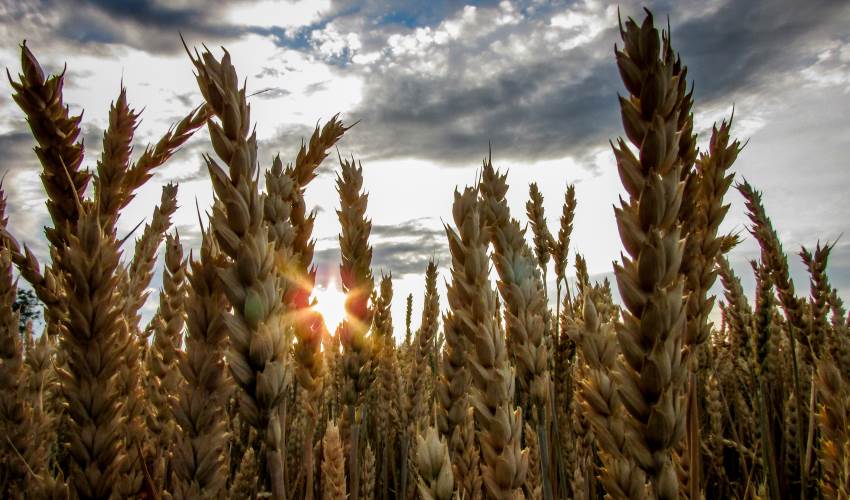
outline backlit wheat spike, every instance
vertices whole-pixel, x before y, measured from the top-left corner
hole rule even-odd
[[[25,492],[38,487],[48,476],[45,472],[47,461],[46,446],[51,438],[55,437],[49,428],[51,423],[44,410],[43,398],[49,384],[47,371],[52,367],[44,367],[45,361],[29,354],[35,350],[30,339],[26,348],[29,352],[24,358],[24,350],[19,333],[19,313],[13,310],[17,292],[17,282],[13,280],[11,251],[0,243],[0,434],[7,437],[5,441],[0,443],[0,473],[5,479],[0,487],[0,495],[16,499]],[[0,185],[0,228],[5,229],[8,223],[5,194]],[[44,332],[38,344],[43,347],[50,338]],[[44,355],[47,350],[39,348],[39,354]],[[42,382],[36,387],[32,387],[36,382]],[[27,329],[32,329],[30,321]]]
[[[122,410],[125,417],[122,422],[123,434],[130,437],[125,442],[127,458],[122,471],[123,477],[118,486],[123,495],[137,495],[143,483],[145,456],[139,456],[140,449],[147,455],[158,454],[158,447],[149,446],[145,420],[151,416],[151,409],[147,404],[141,377],[141,368],[147,344],[139,332],[140,310],[149,296],[147,290],[153,275],[157,250],[171,224],[171,218],[177,208],[177,185],[168,184],[162,188],[160,204],[154,208],[151,222],[145,226],[141,237],[136,240],[134,256],[128,268],[120,268],[117,286],[120,292],[116,299],[127,323],[127,328],[119,332],[118,340],[124,361],[119,365],[116,383],[123,405]]]
[[[219,270],[224,292],[232,306],[232,311],[225,313],[224,320],[230,335],[229,365],[234,381],[239,385],[239,408],[241,418],[257,430],[265,453],[263,460],[267,469],[261,484],[270,488],[275,498],[285,498],[284,472],[280,447],[281,433],[277,409],[290,379],[287,350],[291,340],[288,325],[281,313],[280,282],[274,271],[274,249],[268,238],[268,231],[263,222],[263,202],[257,186],[257,143],[255,133],[251,133],[250,111],[244,86],[239,88],[236,72],[226,51],[220,61],[208,51],[190,57],[196,69],[197,83],[215,118],[207,121],[212,145],[227,171],[210,154],[205,157],[215,194],[220,203],[214,206],[210,224],[221,250],[231,260]]]
[[[185,323],[186,279],[186,262],[183,257],[183,250],[178,235],[166,235],[164,267],[162,280],[163,286],[159,296],[159,306],[154,321],[153,341],[146,358],[148,399],[152,408],[148,421],[156,446],[157,454],[168,466],[171,448],[176,430],[170,400],[177,396],[177,391],[181,378],[177,363],[182,341],[182,331]]]
[[[554,239],[548,228],[543,204],[544,200],[536,183],[531,183],[529,187],[529,200],[526,204],[526,211],[533,233],[534,250],[538,265],[543,276],[544,290],[545,291],[548,264],[551,257],[551,243]]]
[[[83,142],[79,140],[81,115],[71,115],[63,100],[63,92],[65,73],[46,77],[37,59],[24,42],[21,46],[22,73],[18,75],[18,82],[14,81],[7,69],[7,76],[15,92],[13,98],[27,116],[29,125],[37,144],[35,152],[42,165],[41,179],[47,194],[46,205],[54,226],[46,228],[45,234],[49,242],[61,252],[68,240],[68,231],[73,231],[79,214],[77,206],[83,195],[91,178],[90,171],[80,169],[83,158]],[[72,183],[69,187],[68,177]]]
[[[320,129],[317,125],[309,141],[309,148],[302,140],[302,143],[293,166],[288,170],[295,182],[302,190],[316,177],[318,168],[328,155],[328,151],[341,139],[343,134],[352,127],[347,127],[338,119],[340,115],[336,114]]]
[[[773,495],[779,495],[779,475],[778,467],[781,452],[767,437],[771,431],[771,422],[769,416],[773,408],[770,387],[767,383],[771,369],[769,363],[769,352],[771,345],[771,339],[777,335],[773,330],[773,314],[774,304],[772,274],[767,264],[763,261],[762,263],[751,262],[756,278],[756,289],[755,308],[752,327],[755,335],[758,382],[757,404],[758,430],[762,438],[761,452],[763,465],[766,470],[768,486]],[[801,422],[794,429],[797,439],[797,453],[802,449]],[[799,398],[795,398],[795,403],[799,404]],[[762,258],[767,257],[763,251]]]
[[[723,249],[724,237],[717,234],[720,225],[729,209],[730,205],[724,202],[724,197],[735,175],[728,172],[742,148],[739,142],[730,138],[731,121],[724,121],[713,127],[708,152],[702,152],[696,162],[696,169],[693,175],[698,185],[696,196],[697,202],[693,217],[690,221],[692,227],[688,235],[682,269],[686,277],[685,291],[689,294],[687,305],[688,310],[686,344],[701,344],[707,340],[710,332],[708,317],[714,305],[714,299],[706,297],[716,278],[714,262],[727,249]]]
[[[506,332],[513,359],[517,367],[521,387],[528,393],[536,407],[541,408],[549,394],[548,351],[545,341],[545,333],[548,327],[545,292],[539,272],[536,268],[531,250],[526,243],[518,222],[511,218],[504,195],[507,186],[504,182],[505,176],[494,170],[491,160],[487,159],[484,163],[482,179],[482,214],[490,214],[485,217],[489,232],[487,236],[494,246],[493,260],[499,276],[498,288],[505,305],[505,320]]]
[[[434,346],[438,326],[439,306],[439,295],[437,289],[437,283],[438,271],[435,263],[432,259],[428,264],[425,277],[425,294],[420,326],[413,340],[413,355],[410,390],[408,397],[412,404],[410,420],[411,425],[424,425],[423,421],[427,416],[432,398],[433,382],[436,376],[434,359],[438,354]]]
[[[405,320],[405,336],[404,345],[409,347],[411,343],[412,339],[412,332],[411,328],[412,316],[412,312],[413,294],[409,293],[406,299]]]
[[[549,355],[546,339],[549,323],[545,286],[538,270],[535,266],[533,253],[526,243],[518,222],[512,219],[504,195],[506,188],[505,177],[494,170],[491,159],[487,158],[484,162],[481,185],[483,212],[489,233],[487,237],[494,246],[492,258],[499,277],[497,286],[505,305],[505,328],[512,359],[517,367],[521,404],[531,403],[536,411],[532,415],[532,420],[537,426],[539,434],[544,497],[550,499],[552,495],[548,471],[548,433],[543,430],[549,428],[546,403],[549,397]]]
[[[315,423],[318,418],[319,400],[322,391],[323,359],[320,349],[322,337],[327,329],[320,315],[308,307],[308,298],[312,291],[314,276],[309,270],[310,262],[302,262],[304,249],[296,248],[297,229],[293,225],[292,219],[293,205],[300,196],[299,188],[295,183],[289,171],[284,171],[280,157],[276,156],[273,161],[272,169],[266,172],[267,195],[264,199],[264,219],[269,229],[269,239],[273,242],[275,250],[275,269],[280,281],[285,312],[292,321],[296,343],[294,354],[296,378],[305,391],[305,409],[308,414],[304,445],[303,465],[305,469],[307,498],[312,500],[313,488],[313,442]]]
[[[34,424],[32,402],[28,401],[25,380],[26,373],[23,362],[23,352],[18,330],[18,315],[13,309],[17,288],[12,276],[11,258],[7,249],[3,248],[0,252],[0,432],[5,438],[0,444],[0,470],[3,474],[4,480],[0,489],[0,494],[9,498],[22,498],[22,494],[31,484],[35,486],[37,478],[31,476],[30,471],[40,474],[46,464],[43,460],[45,450],[38,449],[39,443],[35,428],[30,427]]]
[[[470,382],[470,373],[467,364],[468,341],[466,334],[466,326],[470,313],[461,295],[467,293],[474,283],[466,272],[467,260],[479,267],[486,264],[472,261],[467,244],[455,231],[446,226],[449,247],[452,257],[452,282],[447,287],[447,299],[450,306],[443,319],[445,343],[442,355],[438,380],[435,389],[438,406],[436,419],[439,430],[444,437],[451,439],[457,427],[461,425],[466,417],[468,405],[468,389]],[[465,219],[474,209],[476,201],[472,195],[462,196],[456,191],[453,211],[456,225],[463,224]],[[459,454],[464,453],[463,447],[455,448],[453,444],[450,451],[453,463]],[[455,478],[459,485],[463,483],[464,478],[459,475]]]
[[[508,358],[503,331],[496,324],[496,295],[488,280],[487,234],[481,225],[477,190],[467,187],[463,193],[455,192],[453,213],[456,230],[446,227],[452,258],[452,283],[448,293],[448,300],[464,338],[470,347],[466,362],[472,376],[473,386],[470,397],[470,403],[474,409],[483,461],[481,466],[483,481],[489,494],[494,498],[513,498],[524,482],[528,464],[527,450],[521,450],[522,415],[519,409],[514,406],[514,374]]]
[[[423,435],[417,435],[417,462],[419,474],[418,490],[423,500],[451,500],[453,496],[453,476],[451,464],[445,438],[441,438],[435,427],[429,427]]]
[[[162,188],[160,204],[154,207],[151,223],[145,225],[143,232],[140,238],[136,240],[133,259],[122,282],[122,286],[126,287],[122,294],[126,301],[124,314],[128,319],[131,330],[138,329],[140,319],[138,312],[147,299],[148,295],[147,288],[152,278],[157,251],[171,225],[171,218],[177,210],[178,185],[168,184]]]
[[[102,220],[101,224],[106,232],[112,231],[117,221],[119,210],[125,206],[124,200],[123,183],[129,164],[133,138],[137,125],[139,114],[129,108],[126,95],[126,89],[122,86],[117,99],[110,107],[108,120],[109,124],[103,135],[103,150],[97,166],[97,175],[94,180],[95,196],[99,203]]]
[[[180,386],[177,399],[172,402],[175,421],[180,426],[173,448],[173,495],[179,499],[204,498],[220,498],[225,485],[227,460],[224,454],[227,439],[224,407],[230,392],[223,356],[227,340],[227,333],[223,313],[226,308],[226,302],[217,270],[217,261],[220,257],[215,241],[208,233],[203,233],[198,260],[190,259],[191,272],[188,277],[189,291],[186,300],[186,329],[185,352],[179,353],[178,366],[185,380]]]
[[[805,347],[804,355],[809,361],[819,347],[818,343],[812,343],[807,326],[801,301],[796,296],[794,284],[789,273],[787,259],[784,253],[778,236],[764,210],[761,199],[761,193],[755,190],[748,182],[744,181],[736,186],[744,198],[749,217],[752,223],[750,231],[759,243],[762,251],[764,260],[772,275],[772,280],[776,286],[781,305],[788,321],[794,332],[795,339]]]
[[[626,253],[621,264],[615,264],[615,274],[624,305],[623,322],[618,327],[618,337],[623,356],[617,379],[621,399],[630,417],[627,421],[632,459],[651,477],[654,497],[664,499],[679,498],[679,485],[670,453],[683,436],[685,411],[682,394],[687,371],[682,359],[685,325],[684,281],[679,272],[684,246],[681,227],[677,224],[684,186],[681,182],[684,165],[679,155],[679,140],[684,130],[679,129],[679,115],[684,99],[684,82],[679,80],[668,34],[658,32],[648,14],[640,27],[630,18],[620,31],[625,45],[623,50],[616,49],[618,68],[630,95],[619,100],[626,137],[638,151],[638,156],[622,138],[613,147],[621,180],[629,196],[614,211]]]
[[[374,305],[374,321],[375,375],[373,385],[373,393],[378,401],[370,408],[373,418],[373,425],[376,432],[376,448],[381,466],[380,483],[382,492],[380,496],[384,496],[391,490],[398,490],[398,487],[391,487],[389,474],[390,464],[395,464],[399,453],[398,438],[404,426],[400,419],[401,393],[399,385],[401,376],[398,364],[398,353],[393,335],[393,326],[391,313],[392,297],[392,279],[390,275],[382,275],[380,286],[380,294]]]
[[[753,340],[750,336],[751,331],[749,326],[752,318],[752,311],[745,295],[739,278],[734,274],[728,261],[725,257],[721,256],[718,260],[718,271],[724,290],[727,307],[728,329],[733,347],[740,353],[742,358],[753,360]]]
[[[368,302],[374,286],[374,281],[371,271],[372,249],[367,240],[371,231],[371,222],[365,215],[369,195],[362,191],[362,166],[357,166],[353,161],[341,160],[341,170],[337,177],[337,189],[340,199],[340,208],[337,213],[340,220],[341,232],[339,237],[341,258],[340,272],[343,290],[347,294],[345,306],[346,310],[346,319],[341,325],[340,334],[343,350],[343,361],[348,382],[343,395],[346,404],[351,405],[356,404],[369,383],[372,341],[367,335],[372,320],[373,312]]]
[[[154,146],[147,146],[136,162],[131,165],[123,178],[122,187],[122,208],[128,204],[134,197],[134,192],[151,178],[154,170],[164,164],[176,153],[178,149],[192,137],[196,131],[206,124],[210,114],[208,106],[202,105],[193,110],[168,130]]]
[[[346,492],[345,467],[344,454],[338,428],[335,423],[330,423],[327,428],[323,440],[323,450],[322,473],[323,482],[322,487],[323,492],[322,497],[323,500],[347,500],[348,496]]]
[[[574,217],[577,203],[574,184],[569,184],[565,193],[565,200],[562,211],[557,239],[553,238],[549,241],[556,279],[556,318],[560,318],[562,282],[566,285],[566,270],[568,263],[568,257]],[[560,339],[559,330],[559,322],[556,322],[556,338]],[[567,304],[569,305],[570,301],[569,296],[569,285],[566,289]]]
[[[358,470],[359,450],[359,423],[356,415],[365,393],[372,383],[373,368],[374,335],[368,335],[374,312],[368,303],[374,288],[374,280],[371,270],[372,248],[368,241],[372,225],[366,214],[368,195],[363,189],[362,165],[356,164],[354,160],[340,159],[340,171],[337,175],[336,187],[340,200],[340,208],[337,212],[341,228],[339,238],[341,262],[340,267],[342,289],[346,294],[345,306],[346,318],[338,328],[342,351],[341,363],[345,379],[342,394],[342,402],[347,406],[347,418],[352,426],[350,443],[349,466],[350,470]],[[359,497],[359,474],[351,474],[351,493],[354,500]]]
[[[276,264],[280,266],[287,266],[280,271],[285,275],[295,271],[293,257],[295,252],[294,248],[295,230],[290,219],[292,208],[292,201],[297,187],[293,180],[283,169],[283,165],[279,156],[274,156],[272,168],[265,173],[267,194],[264,199],[264,219],[269,228],[269,240],[274,243],[277,252],[283,254]]]
[[[591,426],[600,449],[600,458],[603,464],[599,479],[605,486],[606,492],[614,498],[625,499],[637,499],[646,497],[646,476],[629,454],[630,438],[626,424],[626,414],[616,384],[617,359],[620,354],[613,323],[601,324],[593,300],[587,295],[584,299],[584,314],[581,324],[569,323],[566,330],[576,341],[581,350],[584,365],[578,384],[578,392],[583,410],[583,416]]]
[[[290,222],[294,232],[292,244],[294,259],[297,263],[295,279],[296,287],[291,293],[295,296],[292,302],[300,308],[306,307],[315,278],[315,269],[311,268],[315,244],[312,233],[316,215],[315,209],[308,212],[304,199],[306,187],[315,176],[318,169],[330,150],[350,127],[345,127],[339,119],[337,114],[319,130],[318,124],[310,140],[308,149],[303,142],[293,165],[288,165],[284,172],[294,183],[291,200]]]
[[[811,336],[815,342],[822,342],[826,343],[822,350],[828,350],[834,361],[840,359],[840,353],[847,338],[837,338],[827,317],[829,310],[828,302],[831,288],[826,273],[827,262],[833,246],[829,245],[822,246],[818,243],[813,253],[804,248],[799,252],[802,259],[809,272],[810,278],[810,288]]]
[[[116,288],[119,251],[114,235],[106,235],[98,224],[99,216],[96,205],[85,202],[73,232],[69,235],[68,246],[56,266],[69,276],[66,281],[69,317],[61,326],[62,344],[66,358],[66,365],[58,372],[69,418],[65,432],[67,436],[71,463],[69,469],[69,486],[75,498],[106,499],[119,492],[118,475],[125,460],[120,395],[113,380],[122,361],[120,339],[125,336],[127,327],[120,307],[121,301]]]

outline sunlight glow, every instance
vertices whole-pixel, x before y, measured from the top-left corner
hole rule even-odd
[[[333,333],[338,325],[345,319],[345,302],[346,296],[339,288],[335,281],[330,281],[326,287],[318,286],[313,289],[313,296],[316,300],[315,310],[321,314],[329,331]]]

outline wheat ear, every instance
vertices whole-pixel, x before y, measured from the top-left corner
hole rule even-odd
[[[487,236],[480,221],[477,189],[466,188],[463,193],[455,192],[453,215],[457,231],[447,226],[446,231],[452,256],[452,284],[448,293],[449,304],[470,347],[467,363],[472,375],[473,386],[470,401],[474,409],[483,460],[481,467],[483,482],[489,494],[495,498],[512,498],[525,481],[528,463],[527,450],[521,450],[522,415],[519,409],[514,409],[514,374],[508,360],[504,334],[496,322],[496,293],[490,286],[488,277]]]
[[[177,363],[182,341],[182,333],[185,322],[186,279],[186,263],[179,235],[167,235],[165,245],[165,260],[162,280],[164,288],[160,291],[159,300],[160,304],[153,321],[153,341],[146,358],[148,399],[152,407],[148,420],[148,425],[154,437],[156,454],[160,459],[157,466],[163,468],[152,473],[153,478],[165,482],[168,478],[163,475],[170,467],[171,448],[176,430],[176,425],[171,406],[171,399],[177,397],[177,391],[181,378]]]
[[[334,422],[327,426],[323,440],[323,461],[321,466],[323,483],[322,486],[323,494],[322,496],[323,500],[347,500],[348,496],[346,492],[345,467],[344,453],[338,427]],[[358,470],[352,470],[352,474],[358,474]]]
[[[73,230],[78,216],[78,205],[91,178],[90,171],[80,169],[83,158],[83,142],[79,140],[81,115],[71,116],[63,98],[64,73],[46,78],[39,63],[24,42],[21,47],[21,57],[22,71],[17,82],[13,80],[7,69],[7,75],[15,93],[12,97],[26,115],[36,143],[35,152],[42,165],[41,179],[47,194],[47,208],[54,226],[46,229],[45,233],[49,242],[61,252],[68,239],[68,232]]]
[[[23,351],[18,329],[19,316],[13,309],[17,288],[12,276],[12,266],[10,254],[6,248],[0,248],[0,432],[5,438],[0,444],[0,468],[3,472],[4,478],[0,491],[4,497],[16,498],[31,485],[35,485],[37,478],[30,475],[42,473],[44,450],[38,450],[37,429],[32,428],[34,423],[32,403],[26,399],[26,373],[23,361]]]
[[[419,475],[418,490],[423,500],[451,500],[453,496],[453,474],[447,446],[445,438],[441,438],[435,427],[429,427],[425,432],[424,436],[420,434],[417,438],[417,460]]]
[[[69,417],[66,432],[71,460],[69,483],[73,495],[82,498],[107,498],[119,491],[118,476],[125,459],[123,442],[120,394],[113,380],[124,358],[121,354],[122,347],[119,340],[125,336],[127,327],[120,308],[121,301],[116,287],[119,252],[116,237],[104,233],[98,222],[100,218],[96,205],[86,201],[81,207],[80,217],[57,266],[68,277],[65,281],[68,291],[68,318],[61,326],[62,345],[66,359],[65,366],[58,371]]]
[[[543,277],[544,291],[546,291],[548,264],[552,255],[551,249],[554,238],[548,228],[545,216],[544,204],[544,199],[536,183],[531,183],[529,187],[529,200],[526,204],[526,211],[533,233],[534,253],[539,267]]]
[[[180,385],[177,397],[173,402],[174,418],[179,427],[173,449],[173,495],[179,499],[202,498],[219,498],[225,486],[227,460],[224,453],[227,436],[224,408],[230,388],[226,374],[223,356],[227,340],[227,334],[222,313],[227,305],[218,276],[217,261],[220,257],[215,241],[208,233],[204,232],[198,260],[190,259],[191,272],[188,276],[189,292],[186,299],[186,329],[185,352],[178,354],[178,366],[185,382]]]
[[[679,488],[671,453],[684,433],[685,409],[682,394],[687,372],[682,357],[686,311],[683,294],[684,280],[679,272],[684,248],[681,228],[677,223],[683,192],[682,169],[686,168],[680,157],[679,141],[684,131],[679,128],[679,114],[685,98],[685,83],[679,76],[667,33],[659,35],[649,12],[640,27],[630,18],[620,32],[625,45],[623,50],[616,49],[618,67],[630,96],[619,98],[626,137],[639,151],[638,157],[622,138],[613,146],[620,176],[629,197],[614,211],[626,253],[621,264],[615,264],[615,274],[624,306],[623,321],[618,328],[618,337],[623,357],[621,369],[617,371],[620,396],[629,416],[631,456],[650,476],[655,496],[662,499],[679,498]]]
[[[133,193],[151,178],[155,169],[162,165],[172,157],[182,145],[190,139],[196,131],[206,124],[210,114],[208,106],[202,105],[194,109],[166,132],[154,146],[147,146],[136,162],[129,167],[122,183],[122,207],[127,205],[134,197]]]
[[[103,147],[101,157],[97,165],[97,175],[94,180],[95,196],[101,208],[101,224],[106,232],[113,231],[120,210],[124,205],[123,181],[126,175],[132,150],[132,142],[138,120],[139,114],[129,108],[126,95],[126,89],[122,87],[116,100],[111,105],[108,118],[109,124],[103,136]]]
[[[213,207],[211,228],[223,252],[231,261],[219,270],[224,292],[234,309],[223,316],[230,336],[229,364],[234,380],[239,387],[240,415],[246,423],[255,428],[262,439],[267,469],[264,484],[270,486],[274,498],[285,498],[285,490],[281,452],[281,433],[277,407],[289,383],[290,375],[287,353],[290,337],[286,323],[281,314],[280,283],[274,271],[274,250],[268,239],[268,231],[263,222],[263,201],[258,189],[257,174],[257,145],[255,133],[250,133],[250,107],[247,102],[245,87],[239,88],[236,72],[227,51],[219,61],[208,50],[201,54],[196,53],[191,59],[197,71],[196,77],[200,90],[217,121],[210,119],[208,125],[212,146],[228,172],[210,155],[205,156],[215,194],[220,203]]]

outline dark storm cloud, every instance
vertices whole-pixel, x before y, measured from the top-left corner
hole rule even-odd
[[[32,149],[34,142],[32,135],[25,123],[20,122],[13,132],[9,132],[4,134],[0,134],[0,149],[3,153],[0,157],[0,175],[23,168],[35,168],[37,161],[36,157]]]
[[[730,100],[741,91],[758,91],[764,87],[770,87],[792,73],[812,63],[823,43],[840,36],[848,37],[847,27],[850,23],[850,3],[845,1],[815,0],[801,4],[792,0],[778,0],[769,2],[729,1],[712,14],[695,18],[680,24],[675,23],[675,3],[668,7],[661,5],[656,8],[657,12],[671,11],[674,47],[680,52],[689,69],[689,79],[696,81],[696,96],[698,100],[710,101],[719,99]]]
[[[413,69],[435,56],[435,52],[395,55],[385,46],[393,33],[411,34],[409,27],[438,24],[432,19],[419,20],[415,8],[408,11],[416,22],[384,23],[375,20],[378,32],[361,36],[365,52],[370,45],[383,48],[382,59],[365,67],[349,64],[345,71],[363,71],[366,85],[361,106],[349,113],[371,130],[355,137],[357,147],[373,158],[416,157],[454,165],[477,160],[485,151],[489,140],[499,156],[524,162],[583,154],[604,144],[621,130],[616,94],[623,91],[613,58],[613,46],[619,39],[615,21],[584,44],[561,52],[539,33],[555,30],[548,22],[557,9],[530,11],[520,3],[516,10],[526,16],[517,23],[490,30],[485,22],[473,27],[436,54],[445,56],[445,65],[432,72]],[[690,69],[689,80],[696,80],[697,109],[718,101],[729,105],[745,95],[767,91],[788,72],[797,71],[811,63],[822,44],[844,32],[843,26],[850,25],[850,3],[820,0],[802,10],[790,2],[729,2],[704,15],[699,4],[659,2],[652,6],[657,13],[669,12],[673,29],[673,43]],[[525,45],[521,56],[497,54],[492,49],[494,42],[512,35],[519,36],[509,43]],[[350,19],[341,14],[333,24],[358,30],[359,10]],[[623,14],[633,14],[640,22],[643,14],[636,4],[622,6]],[[494,66],[499,68],[492,76],[476,78],[475,74]],[[574,35],[567,30],[558,32],[561,42]],[[444,16],[459,15],[455,9],[444,8]]]
[[[427,247],[418,242],[406,243],[389,243],[385,242],[375,246],[373,250],[372,266],[373,274],[383,272],[387,274],[391,272],[395,278],[410,274],[423,274],[429,261],[433,258],[440,262],[448,261],[447,247],[439,242],[434,242]],[[337,272],[340,262],[339,247],[332,247],[316,251],[314,261],[320,272],[319,282],[326,281],[329,275]]]
[[[147,0],[85,0],[80,3],[90,5],[117,19],[127,19],[142,25],[162,27],[179,27],[192,24],[202,24],[206,23],[206,17],[201,9],[165,7],[156,2]]]
[[[453,85],[451,81],[436,83],[413,78],[403,82],[389,80],[367,87],[367,107],[351,112],[371,130],[369,136],[361,136],[363,151],[374,157],[409,157],[426,158],[452,164],[479,160],[490,143],[499,157],[527,161],[560,157],[568,153],[577,154],[596,145],[608,135],[617,117],[616,102],[611,96],[616,96],[615,69],[601,64],[592,74],[571,86],[558,86],[555,81],[566,75],[568,67],[558,71],[543,62],[517,67],[480,86]]]
[[[428,263],[432,258],[440,262],[448,262],[448,250],[443,229],[430,228],[424,225],[421,219],[414,219],[391,225],[373,225],[369,242],[373,246],[372,267],[374,274],[382,271],[386,273],[392,272],[394,276],[423,273]],[[336,236],[322,239],[329,242],[332,246],[316,251],[315,260],[320,270],[329,269],[335,273],[340,261],[339,250]]]
[[[184,2],[182,7],[172,7],[153,0],[80,0],[72,1],[50,0],[40,0],[33,2],[5,1],[0,20],[4,26],[4,43],[19,42],[22,38],[34,39],[41,46],[66,47],[70,45],[90,52],[107,53],[110,45],[125,45],[153,53],[174,53],[183,50],[179,37],[180,32],[190,41],[197,38],[207,42],[217,42],[231,40],[250,30],[249,26],[237,26],[222,20],[226,1],[198,1]]]
[[[381,239],[398,238],[405,238],[409,239],[413,238],[431,241],[445,237],[445,233],[444,229],[434,229],[423,225],[421,219],[415,219],[402,222],[397,224],[383,225],[376,224],[372,226],[371,236]]]

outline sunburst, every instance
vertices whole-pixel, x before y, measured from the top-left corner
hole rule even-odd
[[[346,294],[342,292],[335,281],[330,281],[327,285],[314,287],[313,296],[317,301],[313,308],[322,315],[331,334],[335,329],[345,318],[345,306]]]

